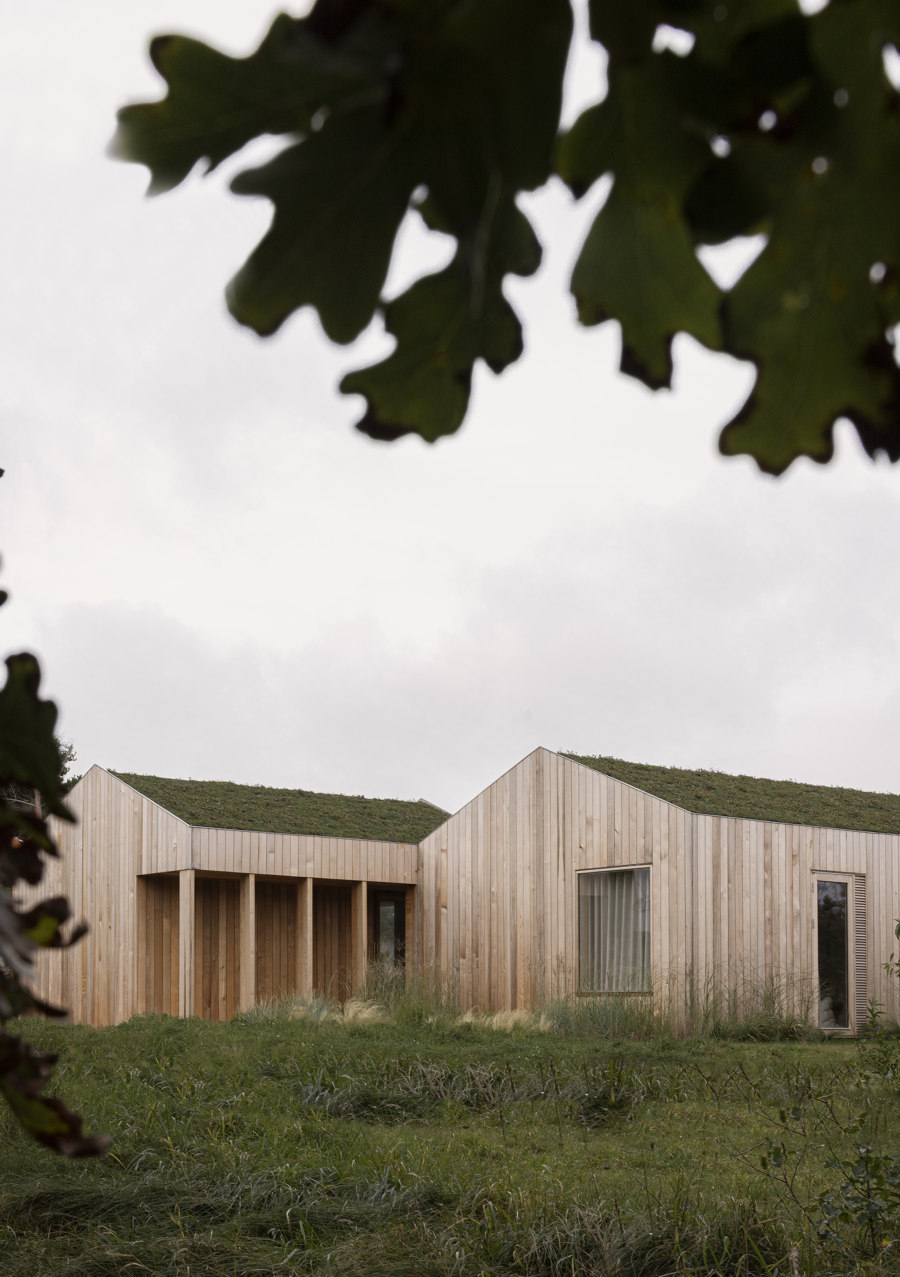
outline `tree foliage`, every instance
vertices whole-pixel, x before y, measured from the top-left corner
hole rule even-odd
[[[35,1139],[68,1156],[101,1154],[108,1145],[107,1138],[83,1135],[82,1119],[57,1098],[44,1095],[56,1059],[5,1030],[12,1018],[33,1012],[58,1017],[66,1013],[38,999],[27,986],[37,948],[61,948],[75,942],[84,932],[85,926],[75,927],[66,938],[62,930],[70,917],[69,903],[62,897],[49,898],[24,908],[14,893],[23,884],[34,888],[43,878],[46,857],[58,854],[46,817],[73,820],[64,802],[66,764],[75,756],[70,747],[61,746],[54,732],[57,713],[55,705],[39,696],[40,672],[36,658],[25,652],[6,659],[6,680],[0,691],[0,1027],[0,1093],[22,1125]],[[6,600],[5,592],[0,591],[0,605]]]
[[[42,809],[39,790],[17,782],[9,782],[0,787],[0,798],[11,806],[23,810],[32,810],[40,817]],[[72,769],[76,760],[76,752],[74,744],[60,740],[58,736],[53,737],[58,759],[57,771],[60,792],[66,795],[80,778]]]
[[[608,92],[562,136],[559,127],[562,81],[573,26],[568,0],[317,0],[306,18],[278,17],[255,54],[236,60],[186,36],[160,36],[151,42],[151,59],[168,86],[163,100],[121,110],[115,153],[150,167],[152,192],[171,189],[203,161],[211,169],[261,134],[286,135],[276,158],[233,178],[235,193],[269,198],[274,210],[269,230],[227,289],[234,318],[265,336],[301,306],[313,305],[332,340],[350,343],[380,313],[397,346],[385,360],[346,375],[340,389],[367,402],[359,429],[381,440],[415,432],[429,441],[457,430],[467,411],[473,367],[479,359],[499,373],[523,351],[520,322],[502,292],[505,275],[535,272],[542,249],[516,198],[559,175],[579,198],[607,173],[613,186],[575,261],[571,285],[582,324],[618,320],[622,330],[621,368],[654,389],[671,385],[673,337],[685,331],[709,348],[755,363],[758,378],[746,402],[720,434],[723,453],[750,453],[763,469],[779,474],[799,455],[829,460],[835,420],[850,418],[867,452],[900,459],[900,375],[891,335],[900,315],[900,100],[885,71],[885,52],[900,45],[900,8],[894,0],[833,0],[817,14],[805,15],[794,0],[590,0],[590,34],[608,53]],[[396,232],[409,211],[457,241],[451,263],[387,302],[381,297]],[[697,248],[753,234],[765,235],[765,247],[733,288],[722,290],[702,265]],[[691,51],[678,57],[657,38],[662,27],[676,28]]]

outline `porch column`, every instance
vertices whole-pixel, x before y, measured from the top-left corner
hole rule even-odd
[[[195,1015],[195,872],[192,868],[179,871],[179,966],[178,1013],[180,1017],[189,1017]]]
[[[314,994],[313,983],[313,878],[307,877],[299,880],[297,884],[297,921],[295,986],[299,996],[310,997]]]
[[[239,972],[239,994],[238,1003],[240,1010],[247,1010],[255,1004],[257,995],[256,982],[256,926],[255,903],[255,874],[251,873],[240,878]]]
[[[416,965],[418,958],[416,947],[416,902],[415,895],[417,890],[413,887],[407,886],[405,892],[405,945],[404,962],[409,971]]]
[[[351,992],[354,996],[362,989],[365,979],[368,956],[367,911],[367,881],[351,883]]]

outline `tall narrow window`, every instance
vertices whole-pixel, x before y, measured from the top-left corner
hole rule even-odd
[[[819,981],[819,1027],[824,1028],[847,1028],[850,1024],[848,928],[848,882],[818,879],[817,886],[818,977]]]
[[[650,868],[585,872],[579,875],[579,988],[581,992],[642,992],[650,989]]]
[[[380,960],[392,968],[397,962],[397,935],[396,918],[398,907],[394,900],[380,900],[379,905],[378,936],[379,954]]]
[[[405,958],[405,928],[406,898],[403,892],[374,890],[369,892],[369,958],[391,968],[403,966]]]

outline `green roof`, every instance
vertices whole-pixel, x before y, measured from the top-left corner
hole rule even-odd
[[[707,814],[885,833],[900,833],[900,795],[727,774],[711,770],[695,770],[634,763],[604,756],[584,756],[566,752],[566,757],[692,812]]]
[[[448,813],[424,800],[410,801],[317,793],[303,790],[274,788],[228,782],[186,780],[113,772],[119,778],[145,796],[193,826],[418,843],[446,819]]]

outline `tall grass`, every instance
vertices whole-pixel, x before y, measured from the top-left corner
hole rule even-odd
[[[796,978],[773,972],[761,974],[747,970],[732,978],[712,969],[698,979],[692,969],[655,977],[652,989],[645,994],[589,994],[555,998],[542,1011],[561,1032],[595,1034],[608,1038],[641,1041],[671,1038],[705,1038],[756,1041],[816,1041],[823,1036],[814,1023],[816,1003],[812,982],[804,977]]]
[[[653,989],[645,994],[565,994],[572,982],[561,967],[551,982],[558,994],[533,1010],[461,1009],[458,990],[446,974],[413,966],[395,967],[376,962],[368,966],[361,991],[344,1005],[324,997],[300,998],[292,996],[264,1003],[240,1015],[240,1019],[380,1020],[404,1026],[430,1024],[458,1025],[467,1023],[501,1031],[538,1031],[593,1036],[614,1040],[648,1041],[675,1038],[708,1038],[767,1042],[820,1040],[823,1036],[813,1022],[816,1003],[812,980],[771,971],[761,974],[747,968],[729,977],[712,968],[698,979],[692,969],[655,978]]]
[[[68,1163],[29,1143],[0,1117],[0,1273],[218,1277],[223,1273],[377,1277],[714,1277],[896,1272],[896,1236],[880,1251],[843,1224],[839,1243],[817,1237],[818,1204],[824,1193],[839,1201],[844,1171],[825,1164],[830,1140],[839,1161],[849,1141],[866,1139],[888,1154],[900,1119],[897,1091],[860,1072],[856,1044],[678,1039],[646,999],[583,999],[546,1008],[531,1017],[462,1016],[444,988],[413,987],[408,1006],[395,981],[344,1009],[323,999],[267,1004],[224,1025],[147,1016],[106,1031],[38,1023],[41,1045],[61,1052],[61,1083],[93,1127],[113,1134],[113,1154],[97,1162]],[[793,1198],[780,1178],[775,1145],[784,1144]],[[868,1116],[853,1136],[841,1134],[860,1114],[863,1095]]]
[[[398,1023],[415,1024],[453,1021],[459,1014],[460,1008],[458,989],[450,976],[434,968],[417,965],[393,966],[378,961],[368,965],[361,993],[364,998],[382,1005]]]
[[[815,1026],[817,1000],[814,982],[806,975],[797,976],[773,970],[764,973],[745,966],[735,975],[728,978],[715,969],[709,970],[698,980],[690,970],[668,987],[669,1004],[683,1008],[681,1029],[684,1036],[732,1038],[738,1040],[772,1041],[817,1040],[823,1036]]]

